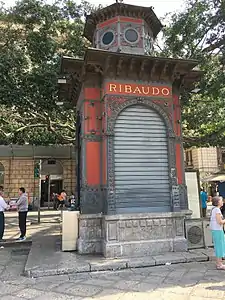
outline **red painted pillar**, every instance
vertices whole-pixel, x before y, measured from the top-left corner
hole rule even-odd
[[[180,194],[180,201],[181,209],[187,209],[188,207],[187,193],[186,189],[185,178],[184,157],[182,135],[182,131],[181,112],[181,108],[179,96],[175,94],[174,96],[173,94],[173,103],[174,111],[173,109],[174,116],[173,121],[174,119],[174,130],[176,137],[176,148],[175,146],[176,152],[176,161],[177,181],[179,186]]]
[[[181,146],[182,148],[180,137],[181,139],[181,111],[180,107],[179,98],[177,95],[173,95],[174,113],[174,131],[177,138],[176,139],[176,162],[177,176],[178,184],[182,184],[183,182],[183,174],[184,170],[182,169],[183,163],[182,150]]]
[[[82,132],[81,136],[82,144],[82,182],[81,186],[82,192],[81,211],[84,213],[98,213],[102,212],[103,207],[101,194],[102,188],[101,189],[102,181],[102,118],[101,89],[94,87],[85,87],[83,92],[84,97],[82,105]]]

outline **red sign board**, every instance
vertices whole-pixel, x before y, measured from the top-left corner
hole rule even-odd
[[[136,84],[132,83],[132,84],[127,83],[111,82],[107,82],[106,85],[105,90],[106,94],[113,94],[130,95],[141,96],[150,97],[171,98],[172,96],[172,87],[170,86],[156,85],[150,85]]]

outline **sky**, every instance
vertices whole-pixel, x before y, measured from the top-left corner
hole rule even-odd
[[[166,13],[176,11],[181,11],[184,6],[184,0],[141,0],[137,1],[133,0],[125,0],[122,2],[129,4],[137,5],[142,6],[146,6],[148,7],[153,6],[155,12],[159,18],[163,17]],[[109,5],[116,2],[114,1],[116,0],[86,0],[89,2],[96,5],[101,4],[105,6],[105,5]],[[15,0],[4,0],[4,2],[6,2],[8,6],[15,4]],[[53,1],[51,0],[46,0],[51,3]]]

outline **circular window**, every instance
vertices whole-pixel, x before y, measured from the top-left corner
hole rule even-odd
[[[125,33],[125,37],[127,41],[131,43],[135,43],[138,39],[139,37],[138,32],[134,29],[127,29]]]
[[[114,35],[113,32],[109,31],[105,33],[102,38],[102,42],[104,45],[108,45],[112,43],[114,39]]]

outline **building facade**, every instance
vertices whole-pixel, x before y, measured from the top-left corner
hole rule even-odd
[[[194,148],[186,149],[185,152],[185,164],[186,168],[199,170],[200,175],[200,179],[202,179],[214,173],[216,173],[225,170],[225,149],[221,148],[213,147],[203,147],[199,148]]]
[[[51,195],[54,192],[58,192],[63,188],[70,194],[71,192],[75,193],[76,185],[76,168],[74,147],[67,146],[43,147],[25,145],[21,146],[11,145],[13,146],[0,146],[0,185],[4,185],[5,197],[10,199],[18,197],[18,190],[21,186],[25,188],[29,195],[31,203],[36,207],[38,204],[38,198],[42,198],[41,202],[41,206],[52,206]]]

